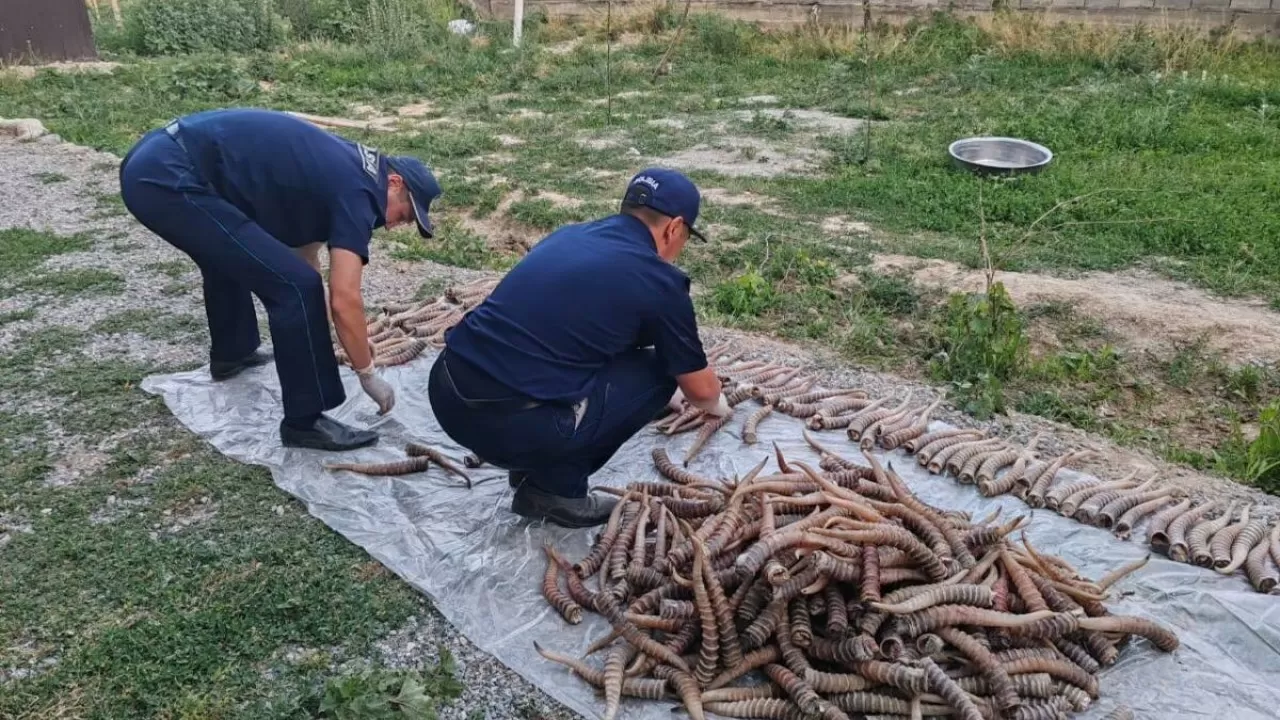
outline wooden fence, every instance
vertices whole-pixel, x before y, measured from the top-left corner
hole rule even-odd
[[[89,60],[97,57],[93,35],[85,0],[0,0],[0,62],[8,64],[63,60]]]

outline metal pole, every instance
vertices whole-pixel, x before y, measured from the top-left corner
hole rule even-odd
[[[513,45],[518,47],[521,41],[524,5],[523,0],[515,0],[514,5],[513,34]]]

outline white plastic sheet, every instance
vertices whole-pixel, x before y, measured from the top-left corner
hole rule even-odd
[[[576,655],[609,630],[605,620],[591,612],[580,626],[568,626],[542,598],[539,584],[546,564],[542,543],[550,541],[573,561],[586,553],[594,530],[569,530],[525,521],[509,511],[511,493],[504,472],[488,465],[471,473],[477,485],[471,490],[438,469],[410,476],[379,478],[324,470],[323,462],[400,460],[406,441],[427,442],[460,459],[466,452],[445,435],[433,417],[425,390],[432,354],[408,364],[383,371],[398,393],[393,414],[380,419],[350,370],[342,370],[349,401],[331,414],[337,419],[381,432],[379,445],[343,455],[281,447],[277,428],[281,416],[278,378],[272,365],[254,369],[231,381],[213,384],[204,370],[148,377],[142,388],[161,397],[180,421],[232,459],[268,467],[276,484],[305,503],[309,511],[431,598],[442,613],[472,641],[567,706],[587,717],[598,717],[603,705],[586,683],[536,654],[532,641]],[[1100,674],[1102,698],[1080,718],[1099,718],[1123,701],[1143,719],[1204,718],[1254,720],[1280,717],[1280,597],[1256,594],[1240,576],[1228,577],[1155,556],[1147,566],[1115,587],[1120,596],[1107,603],[1116,613],[1151,617],[1176,631],[1183,645],[1168,655],[1140,639],[1122,651],[1119,663]],[[1040,510],[1026,532],[1034,546],[1062,556],[1094,579],[1148,552],[1144,542],[1121,542],[1107,532]],[[690,468],[704,474],[745,474],[776,441],[788,458],[817,463],[816,454],[802,441],[800,421],[776,414],[761,423],[759,445],[745,446],[738,434],[750,404],[738,407],[738,418],[717,435]],[[1030,512],[1016,497],[983,498],[973,489],[927,473],[901,451],[882,454],[922,499],[938,507],[967,510],[980,517],[1003,504],[1005,517]],[[657,443],[667,444],[672,458],[681,459],[694,433],[668,438],[647,429],[629,441],[592,482],[619,486],[636,479],[658,479],[649,454]],[[672,703],[624,699],[622,718],[670,720]],[[840,432],[819,433],[850,459],[860,456]]]

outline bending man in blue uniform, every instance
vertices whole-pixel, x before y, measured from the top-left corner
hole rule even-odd
[[[423,163],[412,157],[389,157],[284,113],[257,109],[228,109],[195,113],[146,134],[125,157],[120,168],[121,195],[128,209],[142,224],[193,259],[201,271],[211,343],[210,371],[216,381],[273,360],[258,350],[261,343],[251,293],[266,307],[285,413],[279,430],[284,446],[343,451],[375,443],[377,433],[350,428],[322,414],[346,401],[330,335],[330,315],[339,341],[359,376],[363,389],[385,415],[396,401],[392,387],[375,374],[361,296],[361,277],[373,229],[415,222],[422,237],[433,236],[427,210],[441,189]],[[321,243],[327,244],[330,258],[328,300],[317,255]]]
[[[698,335],[688,277],[672,264],[692,234],[704,239],[693,227],[701,200],[694,184],[678,172],[657,168],[640,172],[629,184],[619,213],[596,221],[563,227],[542,240],[504,277],[492,293],[446,335],[446,347],[434,363],[429,380],[429,399],[437,419],[450,437],[496,466],[507,469],[515,493],[512,511],[572,528],[605,522],[617,500],[588,495],[588,478],[609,460],[619,447],[677,398],[677,387],[690,403],[719,416],[729,412],[718,377],[710,368]]]

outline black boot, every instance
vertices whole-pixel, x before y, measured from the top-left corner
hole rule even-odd
[[[246,369],[263,365],[271,362],[273,358],[272,354],[254,350],[250,355],[235,361],[210,361],[210,373],[213,381],[223,381],[239,374]]]
[[[604,524],[607,520],[619,499],[607,496],[591,495],[581,498],[573,498],[554,495],[541,490],[527,482],[520,485],[513,498],[512,511],[521,516],[535,520],[542,519],[562,527],[573,528],[589,527]]]
[[[281,441],[284,446],[334,451],[341,451],[361,448],[375,444],[378,439],[377,433],[367,430],[357,430],[321,414],[308,426],[306,421],[291,420],[287,418],[281,422],[280,429]]]

